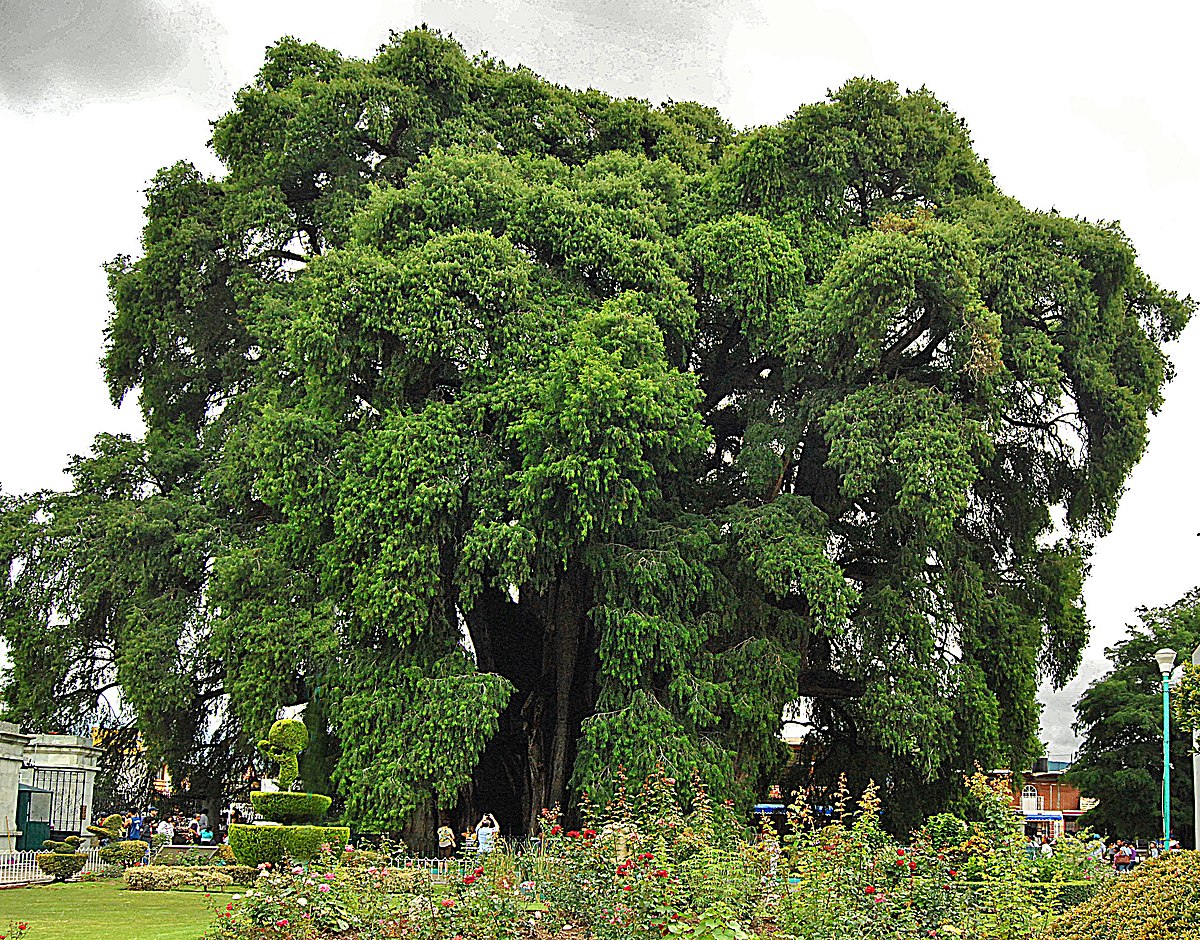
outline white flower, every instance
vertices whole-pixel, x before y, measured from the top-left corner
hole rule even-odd
[[[308,904],[307,898],[302,897],[297,900],[298,905],[302,907]]]
[[[247,897],[251,897],[254,893],[253,889],[248,889],[245,893],[246,898]]]
[[[242,896],[241,894],[236,894],[236,893],[232,896],[232,900],[237,901],[237,900],[241,900]]]

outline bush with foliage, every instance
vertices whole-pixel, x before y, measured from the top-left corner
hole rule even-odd
[[[254,809],[266,819],[273,820],[285,825],[300,823],[318,823],[322,820],[332,801],[330,797],[322,794],[287,791],[278,792],[252,792],[250,798]]]
[[[293,719],[279,719],[273,723],[266,739],[260,740],[257,745],[268,757],[279,764],[278,786],[281,791],[289,791],[298,775],[298,757],[308,744],[309,734],[304,722]]]
[[[123,840],[113,842],[99,849],[99,855],[106,863],[124,868],[142,864],[148,857],[148,847],[146,842],[138,840]]]
[[[1050,914],[1051,900],[1045,892],[1030,891],[1018,827],[1010,808],[1007,785],[976,774],[967,784],[975,820],[962,821],[962,837],[956,846],[944,843],[948,830],[959,828],[936,816],[906,844],[897,843],[879,824],[879,803],[872,787],[861,798],[857,818],[852,821],[847,809],[849,794],[842,790],[837,801],[834,824],[818,826],[803,800],[792,806],[792,833],[784,839],[782,870],[794,887],[780,896],[775,907],[778,927],[800,940],[927,938],[946,934],[969,940],[1030,938]]]
[[[286,858],[306,861],[317,855],[325,844],[340,849],[350,841],[349,827],[322,826],[236,825],[231,827],[229,835],[230,845],[239,863],[256,867],[265,862],[277,864]]]
[[[159,891],[191,887],[211,891],[231,887],[235,881],[228,873],[212,867],[148,865],[127,869],[124,875],[126,886],[131,890]]]
[[[123,817],[119,814],[111,814],[104,819],[100,826],[88,826],[86,831],[96,838],[98,844],[103,841],[116,842],[120,840],[124,832]]]
[[[65,881],[81,872],[87,862],[87,855],[77,850],[83,840],[77,836],[71,836],[62,841],[44,840],[43,847],[49,851],[36,855],[36,863],[41,870],[52,877],[56,882]]]
[[[1200,937],[1200,852],[1174,852],[1157,859],[1149,860],[1137,866],[1132,873],[1115,878],[1092,898],[1072,908],[1056,919],[1041,940],[1178,940]]]

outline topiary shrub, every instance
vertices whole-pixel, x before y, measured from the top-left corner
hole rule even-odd
[[[321,794],[285,791],[278,792],[255,792],[250,795],[251,802],[255,810],[267,819],[288,825],[304,823],[319,824],[332,802],[331,798]]]
[[[332,851],[341,852],[350,839],[350,830],[346,827],[320,826],[285,826],[284,847],[287,856],[296,860],[307,861],[317,856],[322,850],[322,846],[329,845]]]
[[[111,843],[99,849],[99,854],[102,860],[111,865],[118,865],[125,868],[141,864],[146,858],[148,847],[146,842],[138,840],[125,840]]]
[[[65,881],[79,873],[87,863],[87,855],[76,850],[83,840],[77,836],[72,836],[62,841],[47,840],[43,842],[43,847],[50,851],[36,855],[36,864],[45,874],[50,875],[55,882]]]
[[[298,755],[308,744],[309,736],[307,728],[302,721],[291,719],[280,719],[273,723],[266,739],[258,742],[260,749],[270,758],[279,764],[278,784],[281,791],[290,790],[298,775]]]
[[[307,826],[271,826],[233,825],[228,839],[239,864],[255,867],[266,862],[277,864],[286,857],[306,862],[320,853],[323,845],[328,844],[336,851],[341,851],[349,840],[350,830],[345,827]]]
[[[1043,940],[1176,940],[1185,937],[1200,936],[1200,904],[1197,897],[1197,886],[1200,882],[1200,852],[1173,852],[1159,859],[1142,862],[1132,873],[1114,878],[1091,898],[1071,908],[1055,919],[1043,935]]]
[[[116,842],[121,840],[123,833],[123,817],[118,814],[111,814],[104,819],[100,826],[88,826],[87,831],[95,837],[98,844],[102,839],[111,842]]]
[[[260,826],[240,824],[233,824],[229,831],[229,844],[239,864],[254,867],[267,862],[274,864],[280,861],[284,855],[283,834],[283,826]]]
[[[186,887],[193,887],[209,891],[230,887],[234,884],[234,880],[227,872],[209,867],[151,865],[128,869],[124,876],[127,887],[131,890],[170,890]]]

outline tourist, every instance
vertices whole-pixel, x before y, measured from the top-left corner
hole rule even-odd
[[[1122,840],[1117,841],[1113,859],[1115,873],[1124,873],[1129,872],[1132,868],[1132,853],[1130,847]]]
[[[437,830],[439,858],[452,858],[455,853],[456,845],[455,833],[452,827],[445,822]]]
[[[1054,849],[1049,837],[1043,837],[1040,849],[1040,854],[1042,858],[1052,858],[1054,854]]]
[[[169,843],[173,841],[175,834],[175,828],[169,819],[165,818],[158,823],[156,831],[157,834],[164,837]]]
[[[491,814],[484,814],[476,828],[477,851],[480,855],[488,853],[492,850],[495,838],[500,830],[499,824]]]
[[[1039,846],[1036,837],[1031,834],[1028,839],[1024,847],[1027,860],[1032,861],[1036,860],[1039,852]]]

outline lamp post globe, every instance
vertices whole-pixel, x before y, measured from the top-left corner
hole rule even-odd
[[[1163,853],[1170,850],[1170,733],[1169,708],[1170,675],[1175,663],[1176,652],[1168,647],[1157,651],[1154,656],[1162,677],[1163,719],[1163,777],[1162,792],[1163,814]]]

